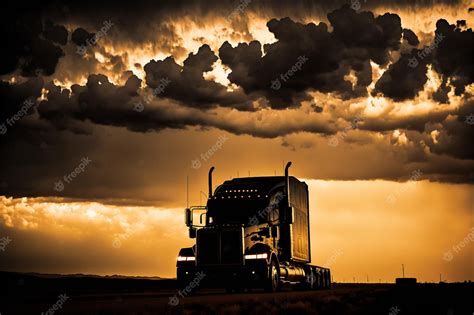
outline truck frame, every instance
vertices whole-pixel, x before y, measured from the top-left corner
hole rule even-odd
[[[288,162],[285,168],[285,176],[277,176],[236,178],[226,181],[212,191],[212,175],[214,167],[209,170],[209,193],[206,206],[190,207],[185,210],[185,223],[189,230],[189,237],[197,240],[194,246],[180,249],[177,260],[177,279],[181,286],[187,286],[197,275],[205,274],[204,283],[213,286],[224,287],[229,291],[238,291],[247,288],[263,288],[269,292],[274,292],[286,286],[308,289],[329,289],[331,285],[330,269],[311,264],[310,227],[309,194],[307,184],[288,174],[292,162]],[[194,217],[199,218],[199,223],[194,223]]]

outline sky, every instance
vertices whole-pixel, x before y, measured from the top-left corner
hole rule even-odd
[[[314,264],[330,266],[335,281],[391,281],[400,274],[403,262],[407,274],[423,281],[453,281],[474,280],[473,264],[474,112],[472,5],[467,1],[261,1],[135,1],[131,4],[41,1],[34,5],[9,1],[2,3],[0,32],[7,43],[0,69],[0,162],[3,168],[0,183],[0,270],[52,273],[78,273],[140,275],[173,277],[178,249],[190,245],[183,219],[183,209],[189,204],[205,203],[208,168],[216,166],[214,184],[234,177],[282,174],[285,161],[293,161],[292,174],[308,183],[310,191],[312,250]],[[186,193],[186,177],[189,181],[189,202]]]

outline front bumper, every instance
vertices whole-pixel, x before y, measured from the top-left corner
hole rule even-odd
[[[266,261],[253,261],[247,263],[244,265],[234,265],[230,266],[226,265],[204,266],[196,266],[193,264],[182,264],[177,266],[177,278],[181,286],[186,285],[191,282],[197,277],[197,273],[201,272],[205,275],[202,281],[202,285],[208,287],[261,287],[268,276],[268,266]]]

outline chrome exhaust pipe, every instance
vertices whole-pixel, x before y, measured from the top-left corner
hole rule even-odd
[[[292,162],[290,161],[286,164],[285,171],[285,176],[286,186],[285,188],[288,199],[288,205],[290,202],[290,197],[289,180],[289,168],[292,164]]]
[[[212,191],[212,174],[215,168],[214,167],[214,166],[210,168],[208,178],[209,192],[208,197],[209,195],[209,200],[211,198],[213,194]]]

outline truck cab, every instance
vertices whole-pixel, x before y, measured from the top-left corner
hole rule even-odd
[[[193,247],[180,249],[177,261],[177,280],[184,286],[191,282],[197,273],[204,274],[207,284],[233,290],[258,287],[271,292],[278,290],[284,285],[297,286],[311,289],[316,288],[328,288],[330,284],[330,274],[328,269],[311,265],[309,217],[308,186],[294,177],[287,174],[291,163],[285,169],[285,176],[278,176],[235,178],[224,182],[212,192],[212,177],[213,167],[209,172],[209,197],[205,207],[191,207],[185,210],[185,221],[189,229],[189,236],[196,239],[196,243]]]

